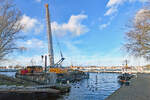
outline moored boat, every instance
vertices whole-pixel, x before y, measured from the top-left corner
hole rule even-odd
[[[41,58],[42,56],[42,61],[44,61],[43,58],[45,58],[45,64],[43,68],[43,70],[42,71],[42,67],[36,66],[28,66],[27,68],[23,69],[16,73],[16,77],[21,78],[23,79],[32,81],[37,82],[41,84],[51,84],[49,83],[56,84],[57,82],[61,82],[63,81],[67,82],[68,80],[70,81],[79,80],[85,78],[86,78],[87,74],[81,71],[78,71],[70,70],[66,68],[64,68],[61,66],[63,61],[66,59],[64,58],[62,53],[60,49],[60,51],[61,59],[57,62],[55,64],[54,60],[53,45],[52,37],[51,26],[50,22],[49,11],[48,4],[45,5],[46,9],[46,16],[47,30],[48,46],[48,55],[43,56],[42,54]],[[49,66],[48,67],[47,61],[49,62]]]
[[[118,81],[122,83],[129,83],[129,80],[135,76],[133,74],[125,73],[124,73],[118,76]]]

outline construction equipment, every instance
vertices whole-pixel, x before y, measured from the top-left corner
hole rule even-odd
[[[52,36],[51,28],[50,19],[49,11],[48,4],[45,5],[46,9],[46,18],[47,22],[46,20],[47,24],[47,32],[48,44],[48,48],[49,60],[50,66],[51,68],[54,64],[54,58],[53,49]]]
[[[47,24],[47,28],[48,42],[48,49],[49,55],[50,65],[49,72],[61,73],[65,73],[67,71],[64,69],[60,68],[61,66],[61,64],[64,60],[65,59],[62,54],[61,50],[60,49],[61,58],[58,62],[54,64],[54,56],[53,51],[52,38],[51,27],[50,20],[49,11],[48,4],[45,5],[46,9],[46,14]]]

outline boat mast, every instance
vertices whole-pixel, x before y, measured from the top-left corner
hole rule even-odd
[[[49,60],[50,66],[51,68],[54,64],[54,58],[53,49],[52,36],[51,27],[50,20],[49,9],[48,4],[45,4],[46,10],[46,15],[47,29],[48,43],[48,48]]]

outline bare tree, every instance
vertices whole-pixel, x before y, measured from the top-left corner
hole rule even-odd
[[[12,52],[16,49],[18,49],[15,44],[16,44],[16,40],[20,38],[20,37],[19,33],[22,28],[22,26],[19,22],[21,19],[21,14],[19,10],[15,8],[15,6],[11,1],[7,0],[0,0],[0,60],[1,60],[7,55]]]
[[[150,57],[150,9],[148,8],[142,8],[144,9],[140,9],[136,14],[134,18],[132,23],[132,27],[130,27],[128,32],[125,33],[126,39],[126,43],[124,45],[125,48],[129,54],[136,56],[142,56],[148,58],[146,57]]]

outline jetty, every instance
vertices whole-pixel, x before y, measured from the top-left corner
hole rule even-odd
[[[104,100],[149,100],[150,96],[150,74],[137,74],[137,77],[134,78],[130,80],[130,82],[129,86],[126,86],[125,84],[111,95],[107,98]]]
[[[10,87],[12,88],[0,88],[0,93],[51,93],[56,94],[60,93],[60,91],[55,89],[48,88],[46,89],[41,89],[35,88],[31,87],[33,88],[28,87],[24,88],[12,87],[14,88]]]
[[[25,80],[17,78],[9,77],[5,75],[1,75],[0,73],[0,93],[50,93],[54,94],[65,93],[70,91],[70,86],[67,84],[60,84],[50,85],[52,84],[48,85],[41,85],[36,82]]]
[[[36,83],[31,81],[27,81],[22,79],[11,77],[9,77],[5,75],[0,74],[0,86],[3,85],[17,85],[18,86],[23,85],[25,86],[34,85],[34,86],[39,84]]]

